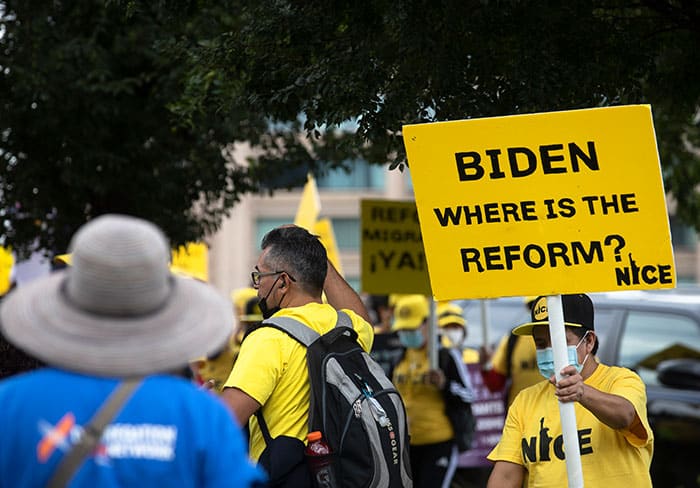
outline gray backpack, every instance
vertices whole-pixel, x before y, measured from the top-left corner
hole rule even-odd
[[[335,477],[343,488],[394,487],[412,487],[406,412],[402,398],[381,367],[360,346],[349,315],[339,311],[336,327],[322,336],[294,318],[274,317],[262,322],[261,326],[273,327],[283,331],[307,348],[307,364],[311,387],[309,418],[309,431],[320,430],[333,451]]]

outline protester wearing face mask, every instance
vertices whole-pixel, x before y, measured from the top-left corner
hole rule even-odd
[[[438,304],[436,308],[438,326],[441,337],[441,342],[444,347],[453,347],[462,353],[462,361],[466,364],[479,363],[479,352],[475,349],[464,347],[464,341],[466,340],[468,332],[467,327],[467,322],[463,315],[463,308],[451,302],[444,302]]]
[[[252,327],[242,343],[238,357],[220,395],[242,425],[248,424],[250,429],[250,456],[270,473],[270,486],[306,487],[310,485],[309,472],[303,457],[304,442],[309,431],[309,405],[310,387],[305,347],[283,331],[272,327]],[[326,250],[318,238],[301,227],[286,225],[272,230],[263,237],[260,254],[251,276],[252,285],[257,291],[261,315],[266,319],[272,316],[295,319],[320,334],[330,331],[338,323],[338,310],[342,310],[350,319],[359,344],[366,351],[370,351],[373,340],[373,331],[367,311],[361,299],[328,260]],[[261,425],[266,425],[274,444],[267,445]],[[327,303],[322,298],[324,293]]]
[[[458,349],[451,347],[440,347],[438,355],[439,369],[431,370],[427,352],[429,305],[428,299],[422,295],[407,295],[398,300],[395,307],[393,330],[397,331],[400,342],[406,349],[405,354],[394,369],[393,380],[405,403],[411,440],[410,453],[414,487],[448,487],[456,470],[459,452],[467,449],[473,430],[473,425],[469,424],[471,417],[470,403],[473,399],[472,387]]]
[[[545,380],[521,391],[510,406],[500,442],[487,457],[495,463],[487,487],[560,487],[567,476],[566,462],[564,457],[559,402],[574,402],[584,484],[587,488],[609,486],[652,487],[649,472],[653,449],[653,434],[647,420],[645,386],[637,374],[625,368],[604,365],[597,361],[598,338],[594,328],[594,308],[591,300],[586,294],[562,295],[562,302],[568,354],[570,364],[561,370],[561,379],[557,382],[553,364],[546,297],[538,297],[531,310],[532,321],[514,328],[513,334],[533,337],[537,352],[538,367]]]

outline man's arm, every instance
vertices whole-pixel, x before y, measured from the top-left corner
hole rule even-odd
[[[238,388],[232,387],[224,388],[220,396],[224,402],[229,408],[240,425],[243,426],[247,424],[248,420],[261,406],[256,400]]]
[[[525,470],[523,466],[506,461],[496,461],[487,483],[487,488],[520,488],[522,487]]]
[[[634,425],[642,425],[634,420],[638,418],[633,404],[628,400],[618,395],[603,392],[584,383],[583,379],[573,366],[568,366],[562,369],[562,379],[555,385],[556,389],[555,393],[559,400],[563,402],[577,401],[592,413],[602,422],[613,429],[630,429]],[[647,438],[642,428],[641,432],[632,432],[640,438]]]
[[[353,311],[370,324],[370,318],[365,306],[360,297],[338,272],[330,261],[328,261],[328,270],[324,285],[324,290],[328,303],[337,309],[348,309]]]

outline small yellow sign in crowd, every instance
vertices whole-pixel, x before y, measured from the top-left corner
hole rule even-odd
[[[362,265],[362,291],[371,294],[416,294],[431,295],[430,285],[416,206],[415,202],[369,199],[361,201],[361,243]]]

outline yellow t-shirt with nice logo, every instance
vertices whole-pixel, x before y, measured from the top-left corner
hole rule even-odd
[[[396,366],[393,373],[393,382],[404,401],[408,419],[408,426],[411,445],[424,445],[448,441],[454,437],[453,429],[449,420],[445,413],[445,405],[442,392],[438,388],[427,381],[427,374],[429,370],[429,364],[426,349],[407,349],[403,358]]]
[[[645,387],[638,375],[627,369],[599,364],[590,377],[585,380],[586,384],[604,392],[621,396],[629,401],[634,407],[644,434],[642,439],[628,430],[615,430],[604,424],[579,403],[574,403],[584,485],[586,488],[615,487],[643,488],[652,486],[649,472],[653,449],[653,434],[647,420]],[[521,465],[527,470],[524,487],[533,488],[557,488],[566,485],[567,473],[558,400],[554,393],[554,386],[544,379],[539,383],[523,390],[518,394],[509,409],[501,440],[486,458],[492,461],[505,461]]]

